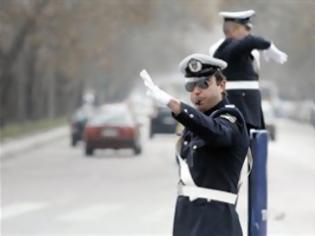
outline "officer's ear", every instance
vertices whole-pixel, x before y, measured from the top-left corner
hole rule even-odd
[[[217,85],[219,86],[221,93],[225,93],[226,81],[226,79],[222,72],[223,71],[218,70],[214,75],[216,82]]]
[[[221,80],[218,85],[219,85],[221,92],[222,93],[226,92],[225,91],[226,84],[226,80],[224,79],[225,80]]]

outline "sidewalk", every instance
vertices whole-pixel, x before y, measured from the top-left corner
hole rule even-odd
[[[56,128],[41,133],[32,135],[29,137],[25,137],[8,141],[5,142],[0,144],[0,157],[1,161],[7,159],[16,155],[22,152],[27,151],[55,140],[64,137],[68,135],[70,131],[68,126],[64,126]]]

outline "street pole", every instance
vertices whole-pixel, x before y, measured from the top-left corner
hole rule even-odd
[[[251,130],[251,150],[253,158],[253,164],[251,173],[249,177],[248,200],[248,236],[267,236],[267,171],[267,165],[268,143],[268,132],[265,130]]]

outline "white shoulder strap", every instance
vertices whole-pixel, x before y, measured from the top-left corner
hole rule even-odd
[[[254,59],[253,61],[253,65],[254,71],[258,74],[259,74],[260,68],[260,55],[258,50],[255,49],[251,51],[251,55],[252,55]]]
[[[191,175],[188,164],[187,164],[186,160],[181,157],[180,152],[181,147],[183,139],[182,138],[179,138],[176,144],[176,157],[178,161],[179,165],[179,174],[180,180],[183,184],[187,185],[196,186],[196,185]]]
[[[196,185],[192,177],[188,166],[186,160],[182,159],[182,158],[177,151],[176,155],[179,162],[179,171],[180,179],[183,183],[183,184],[192,186],[196,186]]]
[[[246,160],[244,162],[241,172],[240,178],[238,184],[238,195],[239,197],[240,190],[242,185],[244,181],[244,180],[248,178],[251,172],[253,165],[253,160],[252,153],[250,148],[249,146],[248,151],[246,156]],[[243,171],[246,167],[247,170],[245,175],[242,175]],[[236,200],[236,204],[237,206],[237,202]]]
[[[216,51],[223,42],[223,41],[226,39],[222,38],[221,39],[217,41],[217,42],[210,46],[209,51],[210,56],[213,56]]]
[[[248,151],[246,156],[247,162],[245,160],[242,168],[242,170],[247,167],[247,172],[245,176],[241,175],[240,178],[238,185],[238,192],[239,192],[241,185],[242,185],[245,178],[249,178],[248,177],[250,174],[252,169],[253,163],[253,159],[250,147],[249,146]],[[241,172],[242,174],[242,171]]]

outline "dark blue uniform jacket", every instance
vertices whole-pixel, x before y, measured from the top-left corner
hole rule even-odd
[[[253,57],[250,52],[255,49],[262,50],[270,48],[271,43],[260,37],[249,35],[241,39],[236,39],[228,38],[223,41],[214,54],[214,57],[224,60],[228,63],[228,67],[223,72],[228,81],[258,81],[258,75],[255,71],[253,65]],[[239,108],[243,115],[247,124],[257,128],[264,128],[264,124],[261,106],[261,95],[259,90],[251,90],[241,89],[239,90],[228,90],[228,98],[231,103],[236,105]]]
[[[197,186],[236,193],[241,170],[246,155],[248,150],[249,142],[245,123],[240,112],[237,108],[226,107],[227,101],[223,100],[212,109],[203,113],[183,103],[181,106],[181,113],[173,117],[182,124],[185,128],[181,138],[181,143],[180,154],[183,159],[186,159],[192,176],[194,181]],[[191,202],[187,196],[178,196],[174,221],[173,236],[238,236],[242,235],[239,219],[234,206],[230,204],[216,201],[209,201],[199,198]],[[197,149],[192,148],[196,145]]]

